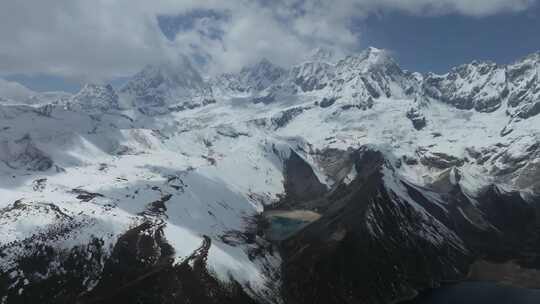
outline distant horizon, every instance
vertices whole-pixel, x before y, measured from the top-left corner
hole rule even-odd
[[[79,82],[49,75],[35,75],[31,76],[19,74],[20,75],[10,75],[6,77],[0,77],[0,80],[3,79],[10,82],[14,82],[20,84],[29,89],[38,93],[51,92],[64,92],[73,94],[79,92],[85,84],[96,83],[111,84],[113,88],[118,89],[124,85],[135,73],[130,76],[120,77],[106,81],[93,81]],[[491,62],[501,66],[506,66],[514,63],[536,53],[540,53],[540,49],[520,56],[503,63],[488,59],[474,59],[451,66],[450,65],[446,71],[434,72],[436,71],[420,71],[405,67],[400,61],[400,54],[384,48],[380,48],[376,46],[369,46],[364,49],[362,49],[357,52],[343,56],[337,59],[342,59],[348,56],[358,54],[365,50],[372,47],[390,52],[392,57],[401,68],[403,70],[420,73],[424,75],[431,73],[441,75],[450,72],[453,68],[475,62]],[[273,63],[272,61],[262,57],[261,60],[267,60]],[[289,68],[286,66],[281,66],[284,68]]]
[[[264,57],[277,65],[288,67],[317,46],[331,48],[343,54],[357,53],[369,46],[389,50],[403,69],[416,72],[444,74],[453,67],[474,61],[490,61],[500,64],[509,64],[529,54],[540,51],[540,38],[536,32],[540,27],[540,2],[536,0],[514,0],[502,1],[480,0],[472,2],[458,0],[397,2],[388,0],[376,1],[341,0],[340,5],[325,3],[312,4],[310,0],[273,2],[254,0],[247,5],[235,0],[226,3],[205,5],[183,0],[172,6],[166,0],[136,5],[117,3],[108,6],[100,2],[93,4],[75,1],[71,6],[48,4],[25,5],[17,2],[0,4],[0,17],[5,22],[4,30],[0,32],[0,78],[17,82],[36,92],[53,91],[77,92],[84,83],[102,81],[117,87],[142,67],[179,54],[186,54],[203,73],[233,72]],[[70,14],[69,21],[73,24],[66,24],[65,14]],[[84,13],[89,11],[95,10],[95,15]]]

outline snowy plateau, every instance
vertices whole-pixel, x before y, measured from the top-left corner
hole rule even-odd
[[[284,68],[265,60],[234,73],[205,78],[187,61],[146,67],[119,89],[100,84],[86,84],[78,94],[32,92],[17,87],[18,93],[0,97],[0,303],[278,303],[396,303],[445,282],[464,280],[479,263],[510,263],[534,277],[522,278],[514,272],[510,283],[540,288],[540,182],[540,52],[504,66],[489,62],[467,63],[441,75],[403,71],[386,50],[371,49],[340,59],[319,48],[295,66]],[[270,211],[290,213],[309,222],[298,231],[280,241],[269,239]]]

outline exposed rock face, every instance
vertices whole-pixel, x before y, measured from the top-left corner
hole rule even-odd
[[[217,281],[206,269],[206,260],[211,244],[210,238],[206,237],[200,247],[180,263],[175,263],[173,256],[174,250],[163,237],[162,228],[158,223],[146,222],[133,228],[120,237],[113,249],[110,257],[106,257],[102,241],[96,238],[85,248],[80,248],[64,253],[62,258],[56,261],[61,267],[62,271],[41,281],[38,277],[33,279],[29,288],[25,282],[20,283],[25,292],[17,294],[17,289],[2,295],[9,299],[9,303],[26,303],[39,299],[43,303],[192,303],[238,303],[255,304],[256,302],[246,294],[238,283],[234,282],[228,284]],[[23,271],[30,273],[47,271],[48,265],[58,258],[55,248],[44,246],[25,258]],[[8,284],[14,284],[7,273],[0,277],[0,290],[8,290]],[[85,286],[88,280],[96,280],[90,291]],[[80,257],[87,256],[86,260]]]
[[[3,159],[1,159],[8,167],[16,169],[22,169],[30,171],[45,171],[49,169],[54,165],[53,160],[42,151],[36,147],[30,136],[28,134],[23,137],[12,142],[5,142],[0,144],[0,154]]]
[[[508,97],[508,102],[512,109],[513,115],[523,118],[528,118],[537,114],[540,113],[540,53],[535,53],[508,67],[507,74],[508,80],[510,84],[510,94]]]
[[[442,201],[436,201],[430,191],[396,179],[381,153],[368,150],[357,151],[355,164],[357,172],[364,172],[349,184],[338,187],[324,197],[328,207],[321,218],[281,244],[284,261],[284,298],[287,303],[394,303],[412,296],[419,290],[436,287],[443,282],[461,280],[467,276],[469,266],[478,256],[490,259],[507,259],[511,256],[525,264],[532,260],[526,256],[531,252],[538,252],[538,244],[533,241],[537,239],[540,220],[537,215],[540,209],[524,202],[517,193],[506,193],[493,186],[475,198],[466,197],[459,187],[447,180],[447,190],[437,190]],[[317,200],[312,206],[321,205],[321,200]],[[302,203],[304,208],[310,204]]]
[[[411,121],[413,125],[416,130],[420,130],[424,128],[426,125],[426,119],[424,115],[416,108],[412,108],[407,111],[407,116]]]
[[[348,302],[371,303],[388,303],[414,295],[414,290],[436,285],[443,280],[458,279],[464,275],[469,257],[467,251],[459,239],[439,221],[428,217],[401,193],[397,193],[387,181],[392,178],[390,171],[380,172],[386,162],[380,153],[370,151],[362,151],[355,162],[356,170],[364,173],[347,186],[343,186],[327,196],[328,208],[323,217],[283,243],[285,298],[288,303],[339,303]],[[438,234],[445,235],[445,242],[432,242],[431,238],[438,238]]]
[[[206,267],[207,256],[211,245],[211,239],[206,236],[200,247],[182,262],[175,264],[172,255],[174,250],[164,239],[159,227],[154,227],[149,223],[145,223],[125,233],[118,241],[111,257],[105,264],[100,282],[93,290],[82,297],[79,303],[135,303],[139,302],[150,303],[235,303],[256,304],[254,300],[250,298],[236,282],[225,284],[218,281],[209,273]]]
[[[427,152],[423,149],[418,150],[418,154],[420,157],[420,162],[426,166],[441,169],[445,169],[456,166],[460,166],[464,164],[464,160],[458,158],[454,156],[439,152]]]
[[[57,220],[58,222],[48,226],[29,238],[18,240],[14,240],[9,243],[0,245],[0,257],[5,262],[0,265],[0,293],[4,301],[8,303],[26,303],[39,300],[45,303],[74,303],[74,296],[87,290],[83,282],[90,284],[99,279],[99,275],[105,256],[106,249],[103,240],[99,237],[89,239],[87,243],[66,250],[56,247],[53,240],[62,238],[85,226],[86,222],[77,220],[65,213],[55,205],[37,202],[26,202],[19,200],[1,210],[2,222],[6,223],[21,217],[34,217],[35,221],[50,222]],[[6,263],[6,256],[17,255],[13,263]],[[15,254],[19,251],[23,251],[20,254]]]
[[[326,187],[318,179],[314,173],[310,165],[305,162],[298,154],[291,150],[291,154],[285,163],[285,182],[284,187],[287,194],[287,201],[298,202],[316,199],[323,195],[326,191]]]
[[[285,126],[297,116],[299,115],[306,110],[306,108],[300,107],[294,107],[279,113],[274,117],[271,118],[272,124],[275,125],[276,130]]]

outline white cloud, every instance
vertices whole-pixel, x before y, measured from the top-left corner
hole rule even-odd
[[[302,58],[312,47],[323,45],[346,51],[360,47],[361,35],[350,30],[351,18],[361,18],[373,12],[392,10],[421,15],[435,15],[452,13],[480,17],[498,13],[522,11],[534,4],[536,0],[340,0],[333,1],[313,0],[170,0],[62,0],[48,1],[19,0],[0,2],[0,74],[22,73],[27,74],[43,73],[83,80],[99,80],[132,74],[146,64],[174,57],[180,52],[204,54],[210,60],[209,71],[214,72],[235,70],[264,56],[280,64],[288,64]],[[180,14],[194,9],[213,10],[228,14],[230,18],[222,20],[204,18],[195,22],[192,30],[180,32],[174,41],[169,41],[161,34],[156,19],[157,14]],[[210,39],[208,32],[223,32],[221,39]]]

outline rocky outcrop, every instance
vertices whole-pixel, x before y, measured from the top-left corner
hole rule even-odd
[[[315,199],[323,195],[326,191],[326,186],[321,183],[313,171],[311,166],[295,152],[291,150],[289,158],[285,160],[285,170],[284,174],[285,178],[284,187],[287,195],[286,198],[287,201],[299,203],[300,202]]]
[[[31,171],[47,171],[53,166],[54,162],[48,155],[37,147],[29,135],[27,134],[21,138],[12,142],[8,142],[0,143],[0,160],[5,163],[9,167],[15,169],[21,169]]]
[[[283,243],[282,247],[284,279],[284,298],[287,303],[390,303],[413,296],[416,290],[437,286],[441,281],[461,279],[465,276],[470,257],[461,240],[449,229],[433,216],[427,215],[423,209],[416,206],[417,202],[411,200],[398,191],[399,188],[407,189],[398,180],[389,182],[393,177],[391,172],[385,169],[386,163],[381,153],[367,150],[356,154],[355,166],[360,175],[348,185],[342,185],[326,196],[328,206],[322,217]]]
[[[145,222],[123,234],[116,243],[110,255],[100,239],[96,238],[88,244],[60,254],[55,248],[43,244],[20,261],[21,269],[31,279],[13,281],[12,274],[5,272],[0,275],[0,299],[6,303],[26,303],[38,301],[42,303],[82,303],[203,303],[257,304],[257,302],[247,295],[237,282],[223,283],[214,278],[207,270],[206,261],[212,240],[206,236],[200,247],[182,261],[177,263],[173,258],[174,250],[163,237],[162,226],[151,222]],[[48,273],[44,279],[40,277],[39,272]],[[20,289],[13,288],[13,284],[20,285]]]
[[[425,116],[416,108],[411,108],[407,111],[406,115],[409,120],[411,120],[413,126],[416,130],[420,130],[424,128],[427,125]]]
[[[111,256],[105,264],[101,278],[96,287],[81,296],[77,302],[82,303],[135,303],[139,302],[150,303],[216,303],[236,303],[255,304],[256,302],[247,295],[239,284],[234,282],[227,284],[218,281],[207,270],[206,261],[211,244],[211,239],[205,236],[200,247],[179,263],[175,263],[172,257],[174,250],[163,237],[159,226],[155,227],[149,223],[144,223],[124,234],[118,241]]]
[[[420,162],[424,165],[428,167],[440,169],[445,169],[456,166],[462,166],[465,162],[464,160],[454,156],[445,153],[439,152],[432,152],[424,148],[420,148],[416,151],[420,158]]]
[[[508,97],[508,102],[512,115],[522,118],[528,118],[537,115],[540,111],[540,53],[536,53],[526,57],[522,60],[508,67],[507,72],[507,77],[510,84],[510,94]]]
[[[519,261],[523,267],[538,268],[538,243],[540,219],[538,206],[527,204],[517,192],[505,192],[493,185],[473,198],[463,192],[459,185],[460,175],[454,171],[453,177],[444,177],[429,189],[416,186],[397,177],[383,155],[375,151],[363,149],[355,153],[355,165],[358,175],[350,184],[337,186],[323,197],[327,208],[316,208],[322,212],[322,217],[288,239],[281,242],[281,252],[283,257],[284,297],[286,303],[395,303],[413,296],[422,290],[436,287],[445,282],[458,281],[466,278],[470,265],[478,258],[499,261]],[[321,198],[311,205],[321,206]],[[310,203],[303,202],[302,208],[310,207]]]
[[[276,129],[282,128],[292,121],[295,117],[303,113],[306,109],[305,107],[294,107],[289,109],[288,109],[281,112],[271,118],[271,121],[275,128]]]

